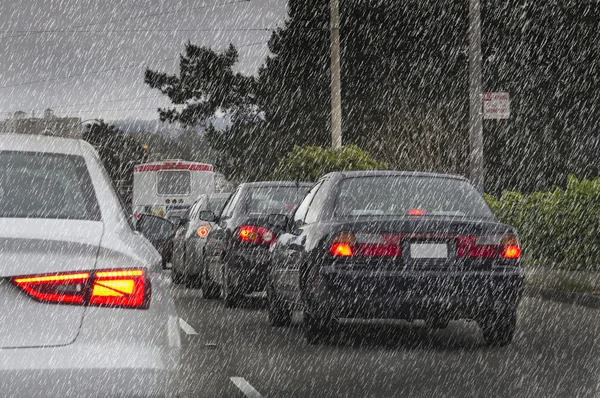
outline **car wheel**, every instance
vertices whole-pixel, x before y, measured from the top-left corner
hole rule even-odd
[[[479,323],[485,341],[488,346],[497,347],[505,346],[511,343],[513,338],[516,327],[516,311],[512,309],[511,310],[495,311],[489,315],[484,317]]]
[[[219,287],[212,279],[209,274],[208,268],[205,266],[203,271],[202,278],[202,287],[201,285],[202,293],[202,297],[205,299],[215,299],[219,298],[220,292]]]
[[[222,290],[224,303],[226,308],[238,308],[240,300],[240,296],[236,289],[230,285],[229,280],[229,276],[225,268],[223,268],[222,273]]]
[[[187,276],[186,277],[186,285],[188,288],[195,289],[200,289],[202,286],[202,277],[199,275],[189,275]]]
[[[291,324],[292,316],[292,312],[286,305],[281,298],[279,298],[273,286],[270,283],[267,287],[267,304],[268,318],[271,325],[276,327],[283,326],[288,326]]]
[[[309,311],[305,310],[303,314],[303,322],[304,336],[307,343],[313,345],[321,342],[331,337],[337,326],[337,322],[331,317],[320,317],[312,315]]]

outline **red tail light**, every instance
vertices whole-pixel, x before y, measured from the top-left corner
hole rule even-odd
[[[238,236],[241,241],[249,243],[258,244],[267,244],[267,245],[275,243],[276,239],[274,233],[268,229],[263,227],[253,226],[246,225],[239,228]]]
[[[503,237],[502,241],[501,250],[501,257],[508,259],[517,259],[521,258],[521,251],[520,244],[518,240],[514,235],[508,235]]]
[[[40,301],[50,303],[133,308],[148,308],[150,301],[150,284],[143,269],[124,269],[122,270],[109,270],[20,277],[14,278],[13,283],[32,297]]]
[[[394,257],[401,256],[402,252],[401,247],[400,236],[375,234],[367,234],[363,233],[359,234],[346,233],[342,233],[335,238],[330,248],[330,254],[335,257],[350,257],[354,256],[369,257]]]

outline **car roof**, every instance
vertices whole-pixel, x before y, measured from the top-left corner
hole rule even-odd
[[[430,172],[410,171],[400,171],[378,170],[369,170],[367,171],[347,171],[330,173],[330,175],[340,174],[344,178],[367,177],[385,177],[392,176],[413,177],[420,178],[424,177],[453,179],[466,181],[470,181],[463,176],[457,175]]]
[[[17,134],[0,134],[0,151],[11,151],[28,152],[47,153],[71,155],[82,155],[82,141],[77,139],[58,137],[37,135]]]
[[[245,183],[240,184],[240,187],[244,188],[251,187],[310,187],[314,185],[313,183],[307,182],[283,181],[265,181],[261,182],[257,182]]]

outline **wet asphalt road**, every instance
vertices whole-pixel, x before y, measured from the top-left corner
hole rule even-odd
[[[177,286],[174,293],[182,324],[182,360],[180,397],[444,397],[600,397],[600,310],[527,298],[521,304],[516,336],[512,345],[502,348],[486,348],[476,323],[463,321],[452,322],[446,330],[428,331],[419,323],[393,322],[345,323],[337,337],[327,345],[310,346],[303,340],[300,314],[295,314],[292,328],[272,328],[268,323],[263,300],[258,297],[250,299],[242,309],[226,310],[220,300],[203,300],[199,291]]]

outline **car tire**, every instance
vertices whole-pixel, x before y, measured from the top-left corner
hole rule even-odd
[[[239,307],[240,302],[241,298],[240,294],[229,284],[229,277],[227,273],[225,267],[222,271],[222,292],[225,308],[233,309]]]
[[[185,279],[186,285],[188,288],[193,289],[198,289],[202,288],[202,277],[199,275],[187,275]]]
[[[292,319],[292,312],[286,305],[283,301],[277,294],[273,286],[270,283],[267,287],[267,305],[268,319],[270,324],[275,327],[290,326]]]
[[[220,294],[220,290],[218,285],[213,281],[209,274],[207,267],[204,267],[202,278],[202,284],[201,289],[203,298],[210,300],[219,298]]]
[[[307,343],[311,345],[317,344],[326,340],[333,334],[337,326],[337,322],[331,317],[319,317],[312,315],[309,311],[305,310],[303,314],[303,319],[304,323],[303,326],[304,336]]]
[[[173,268],[171,272],[171,278],[173,283],[177,285],[182,284],[184,281],[184,276],[175,269],[177,268]]]
[[[516,327],[516,310],[495,311],[483,318],[479,323],[486,344],[491,347],[502,347],[511,343],[513,338]]]

